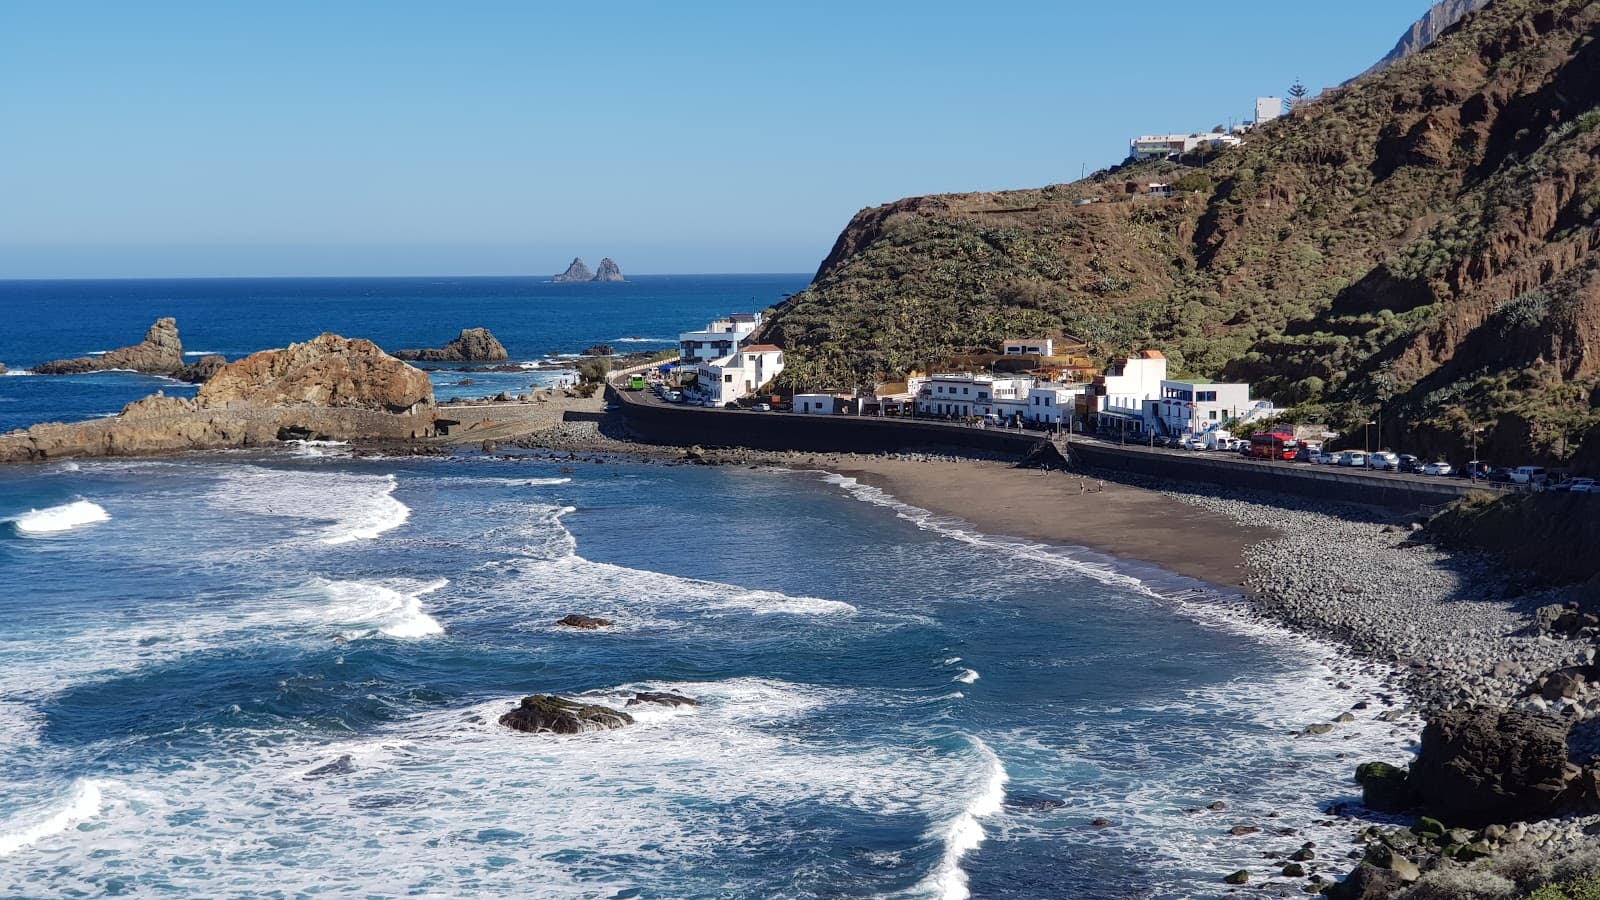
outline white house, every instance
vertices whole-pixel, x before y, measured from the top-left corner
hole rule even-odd
[[[679,342],[679,358],[681,363],[696,363],[722,359],[732,354],[733,350],[749,337],[761,323],[763,317],[758,313],[748,314],[735,314],[712,322],[704,330],[680,333]]]
[[[685,393],[692,400],[709,401],[719,406],[748,396],[776,377],[783,369],[783,354],[781,348],[768,344],[753,344],[741,347],[724,357],[696,363],[693,368],[694,376],[693,383],[685,386]]]
[[[793,398],[793,411],[797,413],[815,415],[835,415],[839,412],[843,398],[833,394],[810,393],[806,394],[795,394]]]
[[[1257,97],[1255,105],[1255,124],[1259,126],[1283,116],[1285,108],[1285,100],[1280,97]]]
[[[917,414],[930,416],[961,418],[995,416],[1007,421],[1027,417],[1030,390],[1035,380],[1027,376],[1006,377],[969,373],[949,373],[918,380],[910,386],[917,401]]]
[[[1088,390],[1089,385],[1048,382],[1038,382],[1028,390],[1028,409],[1023,417],[1035,423],[1050,426],[1068,424],[1075,409],[1077,398]]]
[[[1271,402],[1251,400],[1249,384],[1162,380],[1160,388],[1160,396],[1155,406],[1156,413],[1168,432],[1174,434],[1200,434],[1222,427],[1224,423],[1232,421],[1248,422],[1271,414],[1273,408]]]
[[[1053,339],[1047,338],[1031,338],[1029,339],[1008,340],[1003,343],[1003,354],[1007,356],[1013,356],[1036,355],[1046,357],[1053,356]]]
[[[1198,132],[1190,134],[1163,134],[1139,136],[1130,142],[1130,158],[1138,160],[1157,159],[1168,159],[1192,153],[1198,149],[1217,150],[1243,143],[1243,139],[1236,134],[1215,132]]]
[[[1092,408],[1088,411],[1097,413],[1102,427],[1114,426],[1131,434],[1138,434],[1152,425],[1152,418],[1147,418],[1146,407],[1159,397],[1162,383],[1167,376],[1167,360],[1162,352],[1148,349],[1134,354],[1095,378],[1092,390]]]

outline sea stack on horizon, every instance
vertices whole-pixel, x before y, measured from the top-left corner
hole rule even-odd
[[[574,259],[565,272],[552,278],[553,283],[582,283],[595,282],[618,283],[625,281],[619,267],[610,257],[602,259],[597,272],[591,272],[581,257]]]

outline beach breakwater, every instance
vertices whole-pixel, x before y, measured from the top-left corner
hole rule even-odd
[[[723,446],[765,450],[797,450],[817,452],[935,452],[1020,458],[1045,437],[1040,433],[966,427],[912,419],[763,413],[656,404],[634,393],[608,386],[607,396],[632,435],[647,442],[678,446]],[[1065,442],[1074,465],[1112,475],[1125,474],[1288,494],[1312,499],[1407,510],[1444,505],[1472,492],[1472,487],[1450,479],[1430,479],[1243,460],[1227,454],[1177,453],[1077,439]]]

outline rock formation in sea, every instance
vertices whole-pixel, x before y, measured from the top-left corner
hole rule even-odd
[[[579,614],[570,614],[557,621],[558,625],[586,630],[594,630],[611,626],[615,623],[611,620]]]
[[[46,362],[32,368],[36,374],[57,375],[113,370],[130,370],[146,374],[171,376],[185,368],[182,345],[175,319],[167,316],[158,320],[150,327],[141,343],[108,352],[98,357],[84,357]]]
[[[186,366],[173,375],[176,379],[189,383],[203,383],[228,363],[226,358],[219,354],[208,354],[201,357],[195,362]]]
[[[370,341],[324,334],[310,341],[260,352],[219,368],[192,400],[155,394],[127,405],[118,416],[77,423],[46,423],[0,436],[0,462],[22,462],[88,456],[119,456],[271,445],[286,438],[341,440],[413,440],[434,435],[435,403],[428,375],[384,353]]]
[[[625,281],[619,267],[610,257],[605,257],[600,263],[593,280],[598,282],[619,283]]]
[[[582,352],[587,356],[610,356],[615,355],[615,348],[609,344],[597,344],[587,348]]]
[[[487,328],[464,328],[457,337],[441,348],[399,350],[392,354],[396,359],[437,362],[501,362],[509,360],[509,353]]]
[[[500,724],[515,730],[531,733],[575,734],[620,728],[633,723],[633,716],[604,706],[580,703],[551,695],[533,695],[524,698],[518,708],[503,715],[499,720]]]
[[[676,708],[682,706],[699,706],[699,700],[674,692],[660,692],[647,691],[637,692],[624,705],[630,707],[648,704],[654,704]]]
[[[7,370],[6,366],[2,363],[0,363],[0,375],[6,374]]]
[[[556,283],[587,282],[595,280],[595,276],[581,258],[575,258],[564,273],[554,276],[552,281]]]

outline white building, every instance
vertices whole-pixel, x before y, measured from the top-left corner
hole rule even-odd
[[[832,394],[810,393],[808,394],[795,394],[793,398],[793,411],[797,413],[815,415],[835,415],[839,413],[845,398]]]
[[[1174,158],[1192,153],[1199,149],[1218,150],[1243,143],[1243,139],[1236,134],[1207,132],[1206,133],[1142,135],[1130,141],[1130,158],[1138,160]]]
[[[783,371],[783,354],[781,348],[768,344],[754,344],[744,346],[724,357],[695,363],[692,370],[694,374],[693,383],[684,385],[685,394],[689,399],[700,402],[708,401],[718,406],[747,397],[775,378]]]
[[[1049,338],[1031,338],[1027,339],[1009,340],[1003,342],[1003,354],[1009,356],[1035,355],[1049,357],[1054,355],[1053,340]]]
[[[1161,385],[1167,374],[1167,360],[1162,352],[1148,349],[1134,354],[1096,378],[1086,399],[1084,412],[1097,415],[1102,430],[1111,429],[1135,436],[1154,426],[1153,404],[1160,395]]]
[[[1285,107],[1285,100],[1280,97],[1257,97],[1255,104],[1255,125],[1262,125],[1284,115]]]
[[[917,401],[917,414],[935,417],[972,418],[994,416],[1007,423],[1028,418],[1029,392],[1036,380],[1028,376],[1006,377],[969,373],[934,374],[930,378],[916,380],[911,387]]]
[[[1077,398],[1088,390],[1089,385],[1048,382],[1038,382],[1028,390],[1028,410],[1023,418],[1035,423],[1050,426],[1070,424],[1076,405]]]
[[[1225,423],[1236,421],[1247,422],[1271,411],[1271,404],[1251,400],[1249,384],[1162,380],[1155,410],[1168,434],[1200,434],[1223,427]]]
[[[721,359],[730,355],[736,347],[749,338],[762,321],[761,313],[735,314],[712,322],[704,330],[681,333],[679,340],[679,358],[682,363],[695,363]]]

